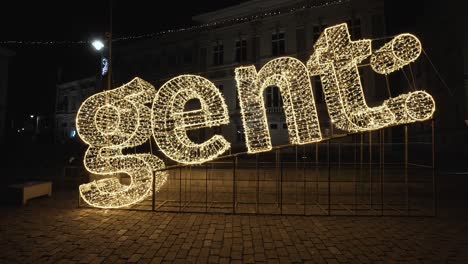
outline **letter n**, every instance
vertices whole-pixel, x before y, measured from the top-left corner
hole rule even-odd
[[[270,86],[277,86],[281,92],[288,130],[290,142],[293,144],[304,144],[321,141],[322,137],[310,79],[308,71],[305,65],[297,59],[290,57],[283,57],[272,60],[265,65],[257,72],[254,66],[240,67],[235,70],[240,105],[243,122],[247,148],[249,153],[255,153],[267,151],[272,149],[272,145],[267,123],[266,110],[264,105],[263,90]]]

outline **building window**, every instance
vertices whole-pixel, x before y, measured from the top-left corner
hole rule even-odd
[[[236,40],[236,62],[243,62],[247,60],[247,41],[244,39],[239,39],[241,40]]]
[[[324,30],[327,26],[325,24],[322,24],[318,25],[314,25],[313,28],[313,40],[316,41],[317,41],[320,36]]]
[[[283,129],[287,129],[288,127],[287,128],[287,123],[283,123]]]
[[[257,62],[259,58],[260,52],[260,38],[258,37],[254,37],[252,40],[252,47],[251,51],[252,51],[251,57],[253,62]]]
[[[216,65],[222,65],[223,63],[224,52],[223,45],[221,41],[217,41],[214,43],[213,50],[213,64]]]
[[[62,98],[62,99],[59,105],[59,110],[67,112],[68,110],[68,96],[66,95],[65,94]]]
[[[273,123],[274,124],[270,124],[270,129],[277,129],[278,127],[278,125]]]
[[[352,40],[356,40],[361,39],[362,36],[361,31],[361,23],[359,18],[354,18],[352,19],[347,21],[348,29]]]
[[[78,101],[77,103],[77,98],[76,96],[72,96],[71,101],[71,111],[73,111],[73,112],[77,110],[77,105]]]
[[[305,31],[304,27],[301,27],[296,29],[296,45],[297,53],[305,52],[306,50],[306,42]]]
[[[276,86],[270,86],[265,89],[265,95],[264,93],[265,103],[266,107],[269,108],[279,107],[282,106],[282,101],[279,88]]]
[[[281,31],[277,31],[272,33],[272,55],[275,56],[281,55],[285,54],[285,33]]]

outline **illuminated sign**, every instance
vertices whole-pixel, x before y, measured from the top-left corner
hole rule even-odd
[[[78,111],[76,123],[78,135],[89,147],[85,153],[84,164],[88,171],[108,178],[81,185],[79,189],[81,197],[89,205],[102,208],[117,208],[132,205],[150,196],[153,184],[157,192],[167,179],[167,173],[159,171],[165,166],[162,160],[151,154],[124,154],[124,149],[133,148],[147,142],[152,134],[161,151],[172,160],[184,164],[198,164],[215,159],[230,149],[230,143],[221,135],[215,135],[202,143],[194,143],[187,135],[188,130],[217,126],[229,123],[228,111],[224,98],[212,82],[203,77],[195,75],[180,75],[166,82],[158,91],[150,84],[138,78],[118,88],[96,94],[85,100]],[[386,127],[431,119],[436,106],[431,95],[424,91],[411,92],[387,99],[379,106],[369,107],[365,99],[357,64],[370,57],[370,66],[378,74],[390,74],[416,60],[423,49],[418,39],[410,34],[402,34],[395,37],[378,50],[372,52],[370,40],[351,41],[346,23],[325,29],[314,46],[314,52],[306,64],[294,58],[284,57],[274,59],[265,64],[258,72],[254,66],[238,67],[235,72],[241,112],[248,153],[268,152],[272,147],[264,104],[263,91],[271,85],[280,89],[291,144],[304,144],[323,141],[310,76],[319,76],[322,83],[326,105],[332,122],[337,128],[350,133],[376,130]],[[184,111],[186,103],[195,98],[200,102],[200,109]],[[116,176],[124,173],[132,178],[129,185],[122,185]],[[153,183],[153,172],[157,181]]]

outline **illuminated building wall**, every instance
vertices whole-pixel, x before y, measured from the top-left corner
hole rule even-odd
[[[61,83],[57,85],[56,90],[55,118],[54,131],[54,141],[57,143],[62,143],[67,141],[76,137],[76,126],[75,122],[78,109],[82,102],[91,95],[97,92],[96,85],[96,79],[93,77],[73,81]]]

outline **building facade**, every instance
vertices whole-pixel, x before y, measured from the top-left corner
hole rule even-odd
[[[229,110],[230,123],[217,129],[201,129],[190,136],[194,141],[209,137],[214,133],[221,133],[232,145],[233,151],[245,151],[245,142],[234,74],[234,69],[240,66],[256,65],[257,71],[266,63],[272,59],[283,56],[295,57],[305,63],[313,52],[313,45],[325,27],[347,22],[352,39],[377,38],[385,36],[384,5],[383,1],[358,0],[318,1],[253,0],[234,6],[193,17],[198,26],[190,29],[184,29],[149,39],[137,41],[115,49],[115,56],[113,60],[114,78],[119,85],[138,76],[150,82],[157,88],[170,79],[181,74],[196,74],[207,78],[217,86],[224,96]],[[264,93],[268,122],[273,145],[280,145],[288,142],[288,132],[282,105],[281,96],[277,87],[268,87]],[[383,79],[377,80],[369,67],[362,67],[360,71],[367,101],[371,104],[388,97],[385,86],[381,87]],[[322,133],[326,136],[330,134],[330,125],[319,77],[314,77],[312,81],[315,99],[322,128]]]
[[[96,85],[96,77],[90,77],[82,79],[64,83],[57,85],[56,90],[55,120],[54,131],[54,141],[57,143],[63,143],[77,136],[75,121],[77,112],[82,102],[91,95],[97,92]]]
[[[8,68],[10,57],[15,55],[15,53],[9,50],[0,47],[0,143],[4,143],[6,132],[7,126],[6,122],[7,100],[8,94],[7,96],[8,86]]]

